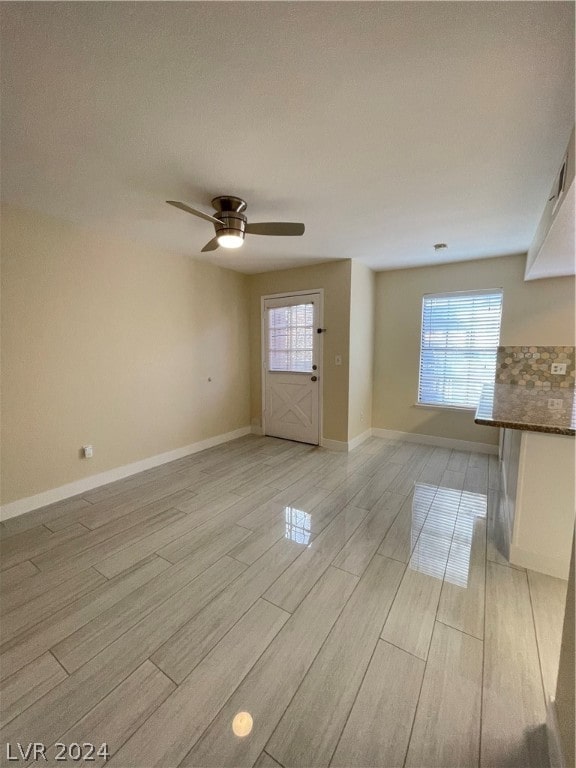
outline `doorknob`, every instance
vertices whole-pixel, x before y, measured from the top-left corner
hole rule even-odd
[[[316,377],[315,375],[311,377],[311,381],[315,382],[316,380],[317,382],[317,375]]]
[[[312,365],[312,368],[314,371],[317,370],[317,365],[313,364],[315,365]]]

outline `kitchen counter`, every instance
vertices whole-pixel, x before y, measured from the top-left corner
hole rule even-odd
[[[576,435],[576,416],[574,408],[574,388],[532,388],[506,383],[496,383],[484,386],[475,418],[475,423],[490,426],[569,436]]]
[[[475,418],[476,423],[500,428],[501,492],[496,512],[503,531],[502,553],[512,564],[560,578],[567,578],[575,513],[574,497],[576,458],[574,399],[574,387],[561,388],[527,387],[509,383],[496,382],[484,387]]]

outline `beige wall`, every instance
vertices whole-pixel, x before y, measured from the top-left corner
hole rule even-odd
[[[373,427],[487,443],[497,443],[498,430],[473,424],[473,413],[419,407],[415,405],[417,396],[422,295],[429,293],[502,287],[504,291],[501,345],[571,345],[575,343],[574,312],[575,278],[560,278],[523,282],[525,256],[515,256],[455,264],[376,273],[375,352]]]
[[[249,321],[247,277],[170,253],[160,252],[24,211],[4,209],[2,226],[2,473],[4,503],[39,493],[88,476],[249,425]],[[90,460],[79,458],[79,448],[86,443],[93,443],[96,455]]]
[[[261,297],[270,294],[322,288],[324,292],[324,326],[328,331],[322,335],[324,367],[322,374],[323,384],[323,434],[325,438],[345,442],[348,438],[348,383],[351,261],[345,260],[306,267],[265,273],[250,276],[251,332],[251,409],[252,425],[261,426],[262,399],[261,376]],[[335,366],[336,354],[342,355],[342,366]]]
[[[372,426],[372,395],[374,339],[375,274],[371,269],[353,260],[351,273],[349,380],[348,440],[353,440]]]

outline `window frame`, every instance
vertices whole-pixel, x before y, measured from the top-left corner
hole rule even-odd
[[[435,409],[471,412],[475,412],[478,405],[462,405],[447,403],[433,403],[420,400],[422,377],[422,363],[424,320],[425,303],[426,299],[461,296],[484,296],[492,294],[500,294],[501,298],[500,309],[500,323],[498,331],[498,342],[495,348],[495,357],[500,341],[502,322],[502,314],[504,302],[504,291],[502,287],[490,289],[480,289],[449,291],[422,294],[420,325],[420,336],[418,370],[418,382],[415,406],[420,408],[437,410]],[[465,347],[464,349],[470,349],[470,347]]]

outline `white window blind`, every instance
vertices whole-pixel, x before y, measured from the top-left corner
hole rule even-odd
[[[430,295],[423,296],[420,368],[418,402],[423,404],[473,407],[477,405],[483,384],[494,382],[497,350],[499,342],[502,301],[502,290],[482,292],[464,292]]]
[[[313,302],[268,309],[268,367],[270,371],[299,372],[312,372],[313,356],[314,309]]]

